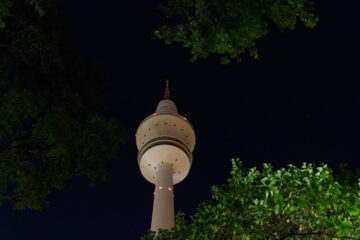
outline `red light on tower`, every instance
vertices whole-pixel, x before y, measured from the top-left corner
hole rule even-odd
[[[162,190],[163,187],[161,186],[159,186],[159,190]]]
[[[151,116],[155,116],[159,114],[158,113],[155,113],[151,114]]]
[[[188,120],[185,116],[184,119],[186,122]]]
[[[167,189],[170,191],[172,191],[172,188],[170,187]]]

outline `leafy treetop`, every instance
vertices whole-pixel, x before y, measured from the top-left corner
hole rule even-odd
[[[176,217],[176,223],[172,232],[161,230],[156,239],[163,240],[227,239],[240,240],[267,240],[271,239],[294,240],[306,239],[319,240],[360,239],[360,178],[352,187],[340,185],[334,178],[329,168],[324,164],[314,169],[312,164],[303,163],[302,167],[298,168],[290,164],[285,168],[274,171],[270,164],[264,164],[261,172],[254,167],[246,171],[239,159],[233,159],[231,175],[227,184],[211,187],[213,201],[201,203],[198,207],[196,214],[192,216],[190,224],[186,221],[183,213],[178,213]],[[154,238],[154,233],[150,232],[141,239],[149,240]]]

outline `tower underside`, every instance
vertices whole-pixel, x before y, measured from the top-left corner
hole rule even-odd
[[[189,172],[191,165],[191,152],[189,155],[183,150],[179,147],[174,145],[170,145],[171,142],[167,142],[166,144],[156,145],[144,151],[139,151],[139,164],[140,170],[145,179],[154,184],[156,184],[156,175],[159,167],[163,165],[167,165],[172,168],[173,180],[172,184],[174,185],[182,181],[186,177]]]

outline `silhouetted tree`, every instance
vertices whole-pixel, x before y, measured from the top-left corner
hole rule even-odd
[[[75,176],[88,176],[91,185],[107,179],[108,175],[105,165],[108,161],[117,156],[117,150],[120,144],[126,140],[127,134],[114,119],[107,120],[101,113],[105,106],[103,94],[105,83],[102,66],[98,62],[81,59],[72,47],[66,28],[62,25],[53,1],[49,0],[42,0],[15,1],[3,0],[0,6],[0,72],[0,204],[5,200],[11,201],[16,209],[42,209],[47,206],[46,198],[53,189],[62,189],[67,180]]]
[[[241,61],[241,56],[247,52],[256,59],[259,57],[255,42],[269,33],[270,26],[275,26],[282,32],[286,29],[294,30],[299,21],[309,28],[314,28],[320,18],[314,15],[313,0],[214,0],[210,1],[206,0],[163,0],[159,7],[164,16],[163,20],[157,25],[154,34],[155,38],[164,40],[166,44],[177,42],[182,43],[184,47],[191,49],[191,61],[195,61],[199,58],[205,58],[212,54],[217,54],[221,56],[221,63],[227,64],[232,60]],[[0,3],[0,28],[5,27],[6,23],[3,19],[11,15],[11,8],[15,2],[21,2],[33,12],[42,16],[52,1],[40,0],[2,0]]]
[[[310,163],[303,163],[301,169],[289,164],[287,169],[282,168],[273,172],[271,164],[264,164],[262,171],[258,171],[255,167],[247,170],[237,158],[233,163],[231,174],[227,184],[211,187],[212,196],[213,200],[201,203],[198,207],[196,212],[191,218],[191,222],[187,223],[182,212],[177,214],[175,227],[173,232],[161,231],[156,239],[161,240],[195,240],[199,239],[218,240],[230,239],[237,240],[295,240],[306,239],[317,240],[350,239],[360,239],[360,179],[356,179],[356,183],[351,187],[345,187],[336,182],[330,170],[324,163],[314,169]],[[154,233],[149,232],[141,240],[154,240]]]
[[[256,41],[269,33],[269,25],[274,25],[282,31],[286,29],[294,30],[298,21],[302,22],[306,27],[313,28],[319,19],[313,15],[313,0],[211,0],[166,0],[160,7],[165,19],[159,24],[154,32],[156,38],[162,39],[168,44],[175,42],[181,42],[185,48],[191,48],[191,60],[194,61],[199,58],[205,58],[212,54],[220,54],[222,63],[229,63],[231,59],[241,62],[241,55],[247,51],[253,58],[258,58],[258,53],[255,45]]]
[[[348,164],[344,163],[341,163],[339,166],[339,172],[335,177],[335,178],[340,184],[344,186],[353,187],[358,184],[358,179],[360,179],[360,170],[359,168],[351,169],[347,168]]]

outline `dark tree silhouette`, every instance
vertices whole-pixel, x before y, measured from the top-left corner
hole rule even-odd
[[[76,55],[69,39],[68,33],[63,25],[52,0],[41,1],[29,0],[27,1],[1,1],[1,3],[10,3],[8,11],[4,11],[4,5],[0,6],[0,77],[0,203],[6,200],[12,202],[15,209],[35,209],[40,210],[47,206],[46,198],[53,189],[62,189],[67,180],[75,176],[88,176],[91,185],[107,179],[108,175],[105,165],[108,161],[117,156],[117,150],[120,144],[126,140],[127,134],[114,119],[107,120],[101,113],[105,106],[103,94],[105,80],[102,67],[100,63],[83,59]]]
[[[294,30],[298,21],[302,22],[306,27],[313,28],[319,19],[313,15],[313,0],[211,0],[166,0],[160,7],[165,19],[159,24],[154,32],[156,38],[162,39],[168,44],[175,42],[180,42],[185,47],[191,49],[191,60],[194,61],[199,58],[205,58],[212,54],[220,54],[222,63],[229,63],[231,59],[241,62],[241,55],[247,51],[253,58],[258,58],[258,53],[255,45],[256,41],[269,33],[269,25],[274,25],[282,31],[286,29]]]

